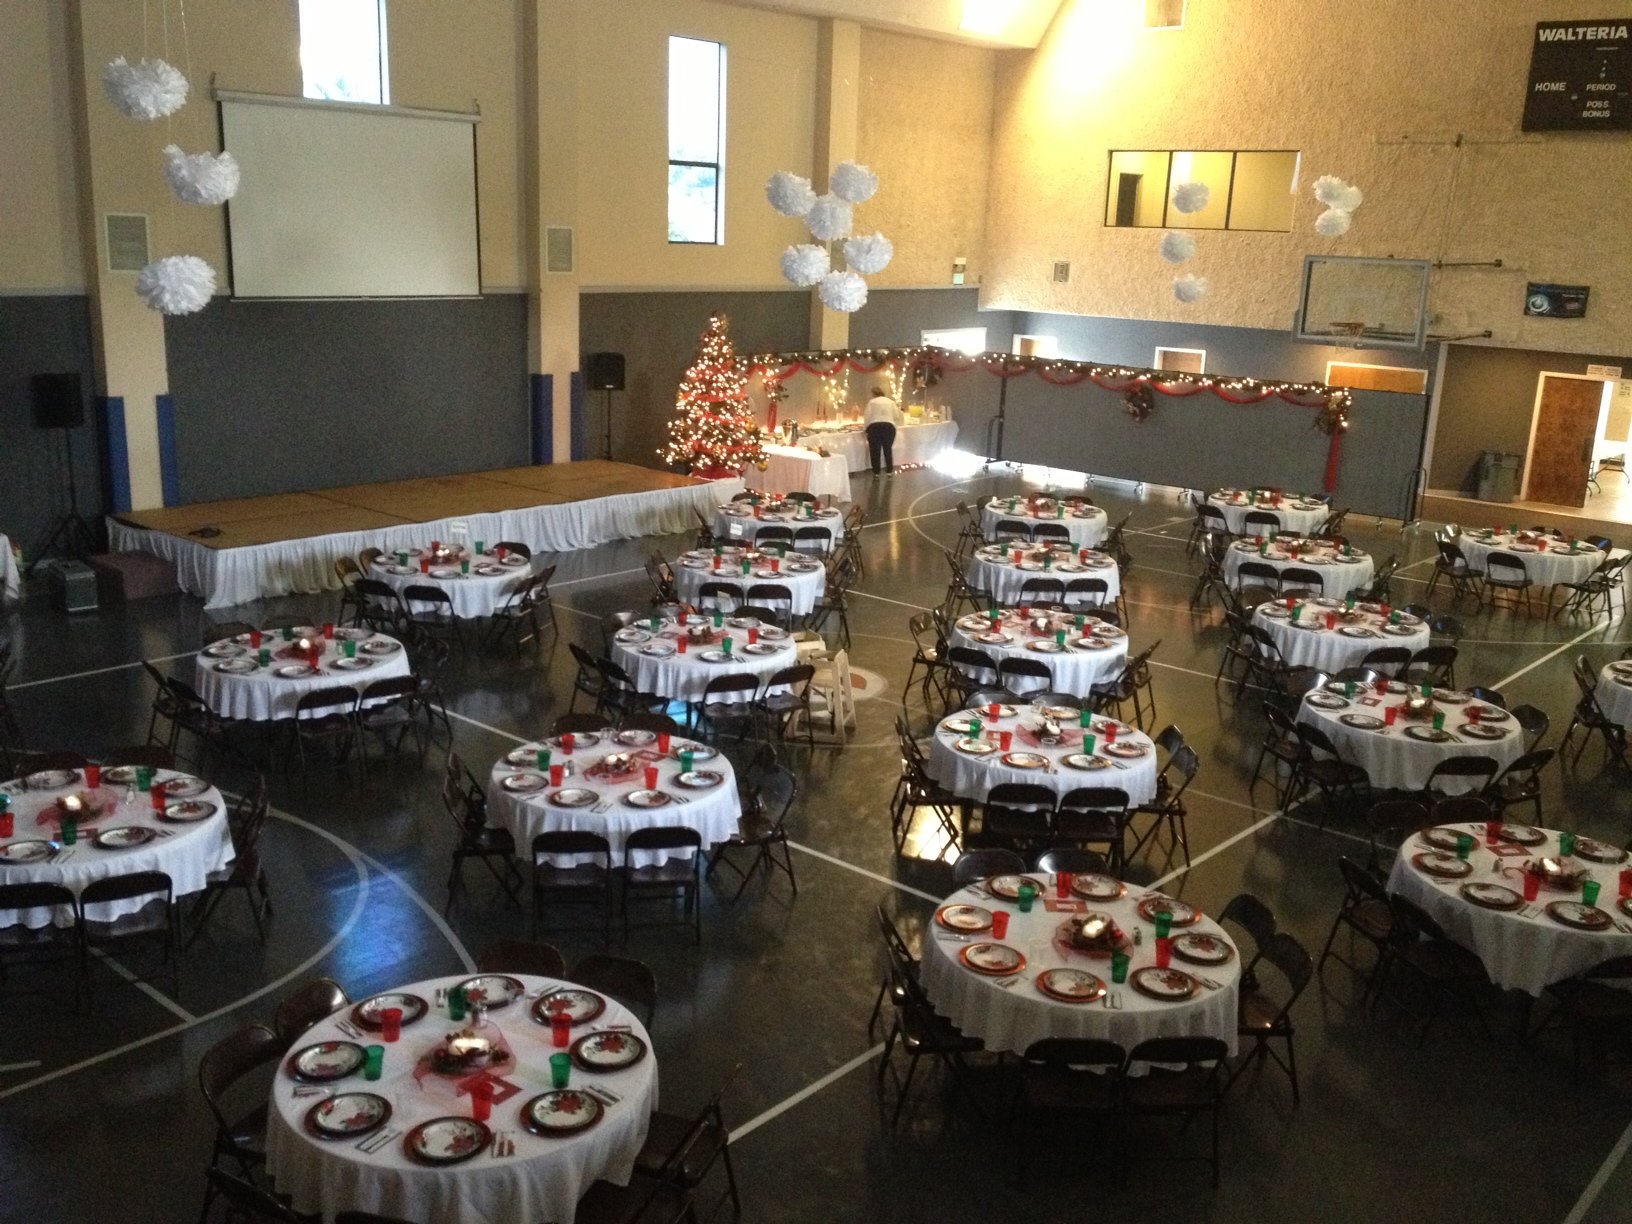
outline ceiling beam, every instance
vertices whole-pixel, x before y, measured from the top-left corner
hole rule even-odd
[[[1061,0],[729,0],[745,6],[820,18],[851,20],[868,27],[889,29],[1002,49],[1035,49],[1061,5]]]

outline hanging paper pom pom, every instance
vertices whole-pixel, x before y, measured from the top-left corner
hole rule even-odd
[[[853,204],[865,202],[875,194],[879,185],[878,175],[867,167],[847,160],[833,168],[829,181],[830,191],[841,199]]]
[[[1352,215],[1349,211],[1333,207],[1329,208],[1316,219],[1314,226],[1316,232],[1325,237],[1339,237],[1348,231],[1352,222]]]
[[[1210,197],[1210,188],[1204,183],[1192,181],[1180,184],[1174,188],[1172,195],[1173,206],[1181,213],[1188,214],[1195,213],[1206,207]]]
[[[1173,279],[1173,290],[1175,298],[1182,303],[1192,303],[1205,296],[1210,286],[1206,278],[1193,274],[1184,274]]]
[[[851,206],[830,193],[817,198],[804,218],[811,235],[821,241],[830,241],[845,237],[850,233],[853,222]]]
[[[843,248],[846,262],[850,269],[866,276],[880,272],[888,265],[893,255],[893,244],[882,233],[876,232],[872,234],[853,237],[846,240]]]
[[[143,59],[131,66],[122,55],[110,62],[103,71],[104,90],[110,102],[122,113],[130,118],[152,120],[173,114],[185,104],[189,88],[188,82],[181,72],[162,59]]]
[[[1351,184],[1344,187],[1331,206],[1346,212],[1354,212],[1364,200],[1363,192],[1357,187]]]
[[[1364,197],[1360,189],[1333,175],[1322,175],[1313,185],[1314,194],[1317,200],[1331,208],[1351,213],[1360,206]]]
[[[240,168],[231,152],[188,154],[173,143],[165,148],[166,161],[165,174],[174,195],[184,203],[203,205],[219,205],[236,195],[240,180]]]
[[[166,315],[183,315],[197,312],[209,304],[216,285],[216,274],[211,265],[201,258],[190,255],[163,257],[148,264],[137,277],[136,292],[147,306]]]
[[[1195,254],[1196,244],[1194,237],[1190,234],[1175,232],[1169,232],[1164,234],[1160,244],[1160,253],[1163,260],[1175,264],[1185,262]]]
[[[867,301],[868,289],[866,281],[857,273],[849,271],[834,271],[822,278],[818,291],[820,299],[827,308],[844,313],[851,313],[860,309]]]
[[[773,209],[784,216],[801,217],[808,213],[816,200],[816,196],[808,179],[786,171],[779,171],[772,175],[766,186],[766,195]]]
[[[781,267],[785,278],[795,285],[807,288],[815,285],[827,275],[831,266],[829,252],[825,246],[817,244],[803,244],[788,247],[781,256]]]

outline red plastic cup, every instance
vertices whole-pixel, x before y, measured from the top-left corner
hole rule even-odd
[[[1292,610],[1296,605],[1296,596],[1286,598],[1285,605],[1288,610]]]
[[[101,784],[101,769],[99,765],[92,764],[86,766],[84,772],[87,786],[92,789],[98,789]]]
[[[1031,609],[1029,605],[1022,604],[1019,609],[1019,614],[1022,620],[1029,620],[1031,615]]]
[[[1155,939],[1155,963],[1158,968],[1168,968],[1171,962],[1172,944],[1172,937],[1163,937]]]
[[[992,913],[992,934],[994,939],[1001,940],[1006,937],[1010,916],[1007,911],[997,910]]]
[[[1385,602],[1380,605],[1380,614],[1385,620],[1391,615],[1391,605]]]
[[[1493,819],[1487,822],[1485,830],[1485,837],[1487,845],[1494,845],[1498,842],[1503,822],[1499,819]]]
[[[490,1116],[494,1087],[493,1080],[484,1077],[471,1084],[469,1092],[471,1098],[472,1118],[477,1121],[486,1122]]]
[[[771,571],[774,573],[779,573],[780,561],[780,557],[772,556],[769,561]]]
[[[1623,898],[1632,897],[1632,867],[1619,871],[1619,896]]]
[[[658,781],[658,770],[656,766],[649,766],[645,768],[644,775],[645,787],[649,790],[653,790],[657,787]]]
[[[999,734],[1001,751],[1007,752],[1011,749],[1013,734],[1011,731],[1003,731]]]
[[[989,720],[994,721],[1000,719],[1001,707],[999,703],[993,703],[988,706],[987,712]]]
[[[1017,548],[1012,551],[1012,560],[1014,565],[1019,565],[1021,562],[1023,554],[1023,550]]]
[[[494,552],[497,560],[501,562],[505,559],[508,551],[503,545],[495,545]]]
[[[1537,899],[1539,893],[1540,881],[1539,873],[1532,871],[1525,871],[1523,881],[1523,893],[1525,901],[1533,901]]]
[[[659,732],[657,739],[657,746],[660,753],[667,755],[671,749],[671,735],[667,732]]]
[[[1083,548],[1079,550],[1079,561],[1085,564],[1088,560],[1089,549]]]
[[[564,771],[564,766],[560,764],[552,764],[549,771],[551,787],[560,787],[562,783]]]
[[[574,734],[569,732],[561,736],[561,748],[564,753],[569,755],[573,752],[575,744],[575,738]]]
[[[1336,614],[1333,612],[1328,612],[1325,618],[1327,630],[1334,629],[1336,624]]]
[[[1066,871],[1056,872],[1055,880],[1057,897],[1064,899],[1070,896],[1074,877],[1074,873]]]
[[[379,1013],[381,1028],[382,1040],[387,1043],[394,1043],[400,1039],[403,1012],[401,1008],[382,1008]]]
[[[1114,744],[1119,726],[1114,722],[1106,722],[1104,730],[1105,741],[1107,745]]]
[[[157,812],[163,812],[167,804],[167,793],[163,782],[154,782],[150,789],[150,799],[153,810]]]
[[[552,1045],[558,1048],[566,1048],[570,1045],[571,1021],[569,1016],[563,1013],[554,1013],[551,1018]]]
[[[1375,688],[1378,694],[1386,694],[1388,689],[1388,677],[1385,675],[1379,675],[1375,682]]]
[[[677,640],[677,647],[678,653],[683,654],[687,653],[689,644],[689,634],[681,633]]]
[[[422,556],[420,560],[420,570],[422,574],[429,572],[430,562],[428,556]]]
[[[1395,706],[1389,706],[1384,711],[1384,721],[1386,726],[1391,726],[1395,724],[1398,715],[1399,707]]]
[[[720,555],[716,554],[713,558],[712,567],[715,572],[717,572],[721,569],[722,559]]]
[[[748,644],[755,645],[759,643],[759,629],[755,627],[748,630]]]
[[[9,839],[14,836],[15,828],[15,817],[13,811],[0,812],[0,839]]]
[[[332,622],[326,622],[322,627],[323,637],[327,640],[333,640],[335,627]]]
[[[1467,720],[1470,725],[1477,725],[1479,721],[1481,709],[1476,705],[1469,705],[1467,712]]]

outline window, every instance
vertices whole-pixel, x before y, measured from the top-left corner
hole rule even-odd
[[[669,39],[668,111],[669,121],[668,220],[670,243],[723,244],[722,198],[725,107],[725,47],[719,43],[675,36]]]
[[[388,105],[389,101],[386,30],[386,0],[299,0],[300,54],[305,98]]]
[[[973,356],[985,352],[987,348],[987,329],[983,327],[935,330],[926,330],[921,333],[921,343],[925,346],[941,347]]]
[[[1156,347],[1154,357],[1153,368],[1165,372],[1186,373],[1200,375],[1205,372],[1206,350],[1183,348]]]
[[[1152,29],[1170,29],[1183,28],[1185,13],[1185,0],[1145,0],[1145,27]]]
[[[1105,217],[1106,227],[1161,227],[1179,229],[1291,231],[1299,155],[1296,151],[1223,151],[1113,150],[1110,154]],[[1189,182],[1203,182],[1210,190],[1206,206],[1197,211],[1182,214],[1171,202],[1173,188]]]

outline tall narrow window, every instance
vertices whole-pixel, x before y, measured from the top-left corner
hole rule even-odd
[[[385,104],[390,103],[387,65],[386,0],[299,0],[299,32],[304,97],[360,103]]]
[[[668,115],[669,127],[668,207],[669,242],[674,243],[723,244],[723,170],[725,106],[725,46],[719,43],[675,36],[669,39]]]

